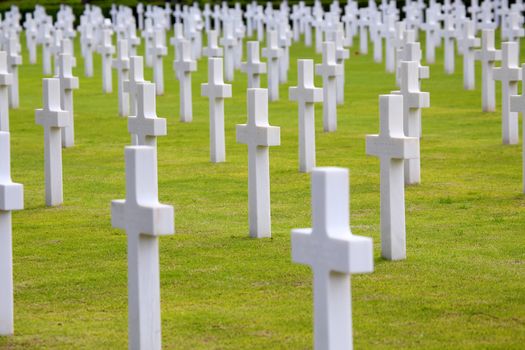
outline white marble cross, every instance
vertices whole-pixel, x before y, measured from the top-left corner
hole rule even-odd
[[[85,30],[85,37],[82,38],[83,42],[83,47],[85,48],[84,55],[84,71],[86,77],[93,77],[93,52],[95,49],[95,45],[96,41],[93,34],[92,29],[90,25],[88,25]],[[45,55],[45,52],[42,54]]]
[[[342,74],[343,68],[342,66],[336,63],[336,57],[335,44],[332,42],[323,42],[322,52],[323,51],[323,64],[316,64],[316,74],[323,77],[323,127],[325,132],[333,132],[337,130],[337,114],[336,91],[336,77]]]
[[[226,157],[225,152],[224,109],[224,98],[232,97],[232,85],[224,83],[223,76],[223,62],[222,58],[209,58],[208,63],[208,83],[201,84],[201,96],[208,96],[209,102],[210,132],[210,159],[213,163],[224,162]]]
[[[60,106],[60,81],[56,78],[47,78],[43,80],[43,108],[35,110],[35,116],[36,124],[44,126],[44,151],[45,173],[45,184],[46,206],[56,206],[62,204],[63,200],[62,173],[62,152],[61,129],[69,125],[70,121],[70,116],[69,112],[62,110]]]
[[[9,100],[8,89],[11,84],[13,79],[12,74],[8,72],[7,63],[7,55],[5,51],[0,51],[0,131],[9,132]]]
[[[337,88],[336,95],[337,104],[340,105],[344,104],[344,98],[345,76],[345,62],[349,57],[349,50],[343,47],[343,29],[333,30],[334,31],[327,32],[327,41],[333,41],[335,46],[336,59],[336,63],[342,66],[342,73],[336,77],[336,84]]]
[[[210,30],[209,32],[208,30],[207,48],[206,46],[203,50],[203,55],[207,57],[222,57],[223,55],[223,48],[219,47],[218,44],[218,31],[214,30]]]
[[[152,59],[153,69],[153,81],[156,87],[156,95],[164,95],[164,85],[163,62],[163,57],[167,55],[167,49],[163,42],[163,30],[156,30],[155,33],[153,45],[150,49]]]
[[[224,47],[224,76],[225,80],[229,82],[233,81],[234,77],[234,61],[235,59],[234,54],[235,48],[237,44],[237,40],[234,36],[233,21],[230,19],[224,21],[224,31],[223,36],[220,40],[220,44]]]
[[[299,171],[307,173],[311,171],[316,165],[315,136],[315,112],[314,103],[323,101],[323,94],[322,89],[314,86],[314,64],[312,59],[301,59],[297,61],[298,73],[298,82],[297,86],[289,88],[289,96],[290,100],[297,101],[298,105],[299,144]]]
[[[252,88],[254,89],[248,89],[248,124],[238,124],[236,128],[237,134],[237,143],[248,144],[248,171],[249,231],[251,237],[256,238],[264,238],[271,237],[270,183],[269,164],[269,146],[280,146],[280,128],[268,125],[268,94],[267,89]]]
[[[463,56],[463,67],[464,89],[469,90],[473,90],[475,87],[475,75],[474,52],[474,48],[479,47],[480,45],[480,39],[475,37],[475,31],[473,22],[468,20],[464,20],[463,27],[462,38],[457,42],[461,47],[462,52]]]
[[[46,24],[42,30],[43,31],[42,36],[43,36],[42,53],[43,75],[49,75],[52,73],[51,62],[51,53],[53,41],[53,37],[50,33],[50,25]]]
[[[289,49],[292,44],[291,38],[292,34],[289,29],[289,25],[287,21],[281,21],[278,26],[277,36],[277,40],[278,46],[281,50],[281,55],[279,58],[279,83],[283,84],[287,83],[288,79],[289,61],[290,56]]]
[[[17,183],[13,183],[11,179],[10,162],[10,133],[5,131],[0,131],[0,287],[0,327],[0,336],[8,336],[14,334],[14,310],[13,287],[13,270],[12,247],[12,218],[11,211],[23,209],[23,186]]]
[[[525,87],[525,64],[521,66],[522,81],[522,95],[514,95],[510,97],[510,112],[521,113],[524,121],[525,121],[525,90],[523,87]],[[522,147],[522,151],[523,173],[522,171],[523,177],[523,193],[525,193],[525,141]],[[523,127],[523,140],[525,140],[525,127]]]
[[[519,128],[518,113],[510,111],[510,95],[517,95],[518,83],[521,77],[521,69],[519,66],[519,45],[515,42],[506,42],[502,44],[502,56],[501,67],[495,68],[493,74],[495,80],[501,81],[502,85],[502,132],[503,144],[517,144],[519,141]]]
[[[159,136],[163,136],[167,135],[166,118],[158,118],[156,114],[156,101],[155,84],[148,82],[137,83],[136,90],[137,106],[136,115],[132,115],[128,117],[128,130],[132,137],[132,145],[138,145],[151,146],[156,149],[156,138]]]
[[[18,41],[17,37],[12,36],[6,41],[7,63],[7,68],[9,72],[12,76],[12,81],[8,88],[9,102],[9,106],[14,109],[19,108],[19,91],[18,66],[22,64],[22,56],[19,54],[20,50],[20,45]]]
[[[170,44],[174,47],[175,55],[180,41],[185,39],[184,36],[183,32],[183,28],[182,23],[175,23],[174,26],[174,36],[170,38]]]
[[[118,84],[118,93],[119,103],[118,108],[120,116],[129,116],[129,108],[130,104],[129,97],[129,93],[124,91],[124,82],[129,80],[130,59],[128,54],[129,46],[127,40],[123,39],[119,39],[117,45],[117,58],[112,60],[112,67],[117,70]]]
[[[444,40],[444,69],[446,74],[453,74],[455,69],[455,49],[456,29],[453,23],[452,15],[448,14],[445,14],[444,23],[444,27],[442,33]]]
[[[481,49],[475,51],[475,59],[481,61],[482,81],[482,110],[485,112],[493,112],[496,106],[495,99],[495,83],[493,77],[494,62],[501,60],[501,51],[495,49],[495,44],[494,29],[484,29],[482,32]]]
[[[398,95],[381,95],[379,99],[380,109],[380,135],[366,135],[366,153],[380,158],[381,241],[382,255],[387,260],[401,260],[406,258],[405,196],[404,183],[404,160],[409,159],[419,159],[419,137],[405,137],[403,129],[403,97]]]
[[[161,350],[161,318],[160,295],[159,257],[158,236],[174,234],[174,211],[172,206],[159,203],[158,196],[157,161],[155,148],[147,146],[129,146],[125,148],[126,171],[126,200],[112,200],[111,207],[111,221],[113,227],[126,230],[128,245],[128,326],[129,349],[146,350]]]
[[[191,72],[196,71],[197,67],[196,61],[192,60],[192,48],[191,43],[187,40],[181,40],[176,51],[176,58],[173,64],[173,67],[176,73],[176,76],[179,81],[180,111],[180,122],[192,122],[192,83]]]
[[[310,266],[313,272],[314,320],[314,350],[349,350],[353,348],[350,275],[358,273],[368,273],[373,271],[373,244],[370,238],[351,234],[349,218],[349,179],[348,170],[343,168],[316,168],[312,171],[311,182],[312,229],[293,229],[291,235],[291,246],[293,262]]]
[[[68,125],[61,129],[62,139],[62,146],[66,148],[74,146],[74,114],[73,91],[74,90],[79,88],[79,82],[78,78],[72,75],[72,65],[73,57],[68,54],[59,54],[59,73],[58,77],[60,81],[60,105],[61,109],[69,114],[69,120]]]
[[[129,95],[130,106],[130,110],[129,115],[135,115],[137,108],[137,89],[138,84],[145,82],[144,77],[143,70],[144,72],[143,63],[143,56],[130,56],[130,70],[129,79],[123,82],[123,91]]]
[[[260,61],[259,52],[259,41],[248,41],[247,44],[247,61],[241,64],[241,71],[247,74],[248,78],[248,88],[260,88],[260,75],[266,73],[266,63]]]
[[[404,117],[403,124],[405,136],[410,137],[420,137],[421,133],[421,108],[426,108],[430,106],[430,97],[428,92],[420,92],[418,77],[419,72],[418,63],[414,61],[401,61],[400,77],[401,83],[400,91],[394,91],[393,94],[399,94],[403,96],[403,113]],[[420,158],[415,158],[405,161],[405,184],[419,184],[421,180]]]
[[[115,52],[115,48],[112,44],[112,33],[110,29],[103,29],[102,34],[102,43],[99,48],[100,53],[102,58],[102,71],[103,93],[112,93],[112,56]]]
[[[278,47],[277,31],[271,30],[267,32],[267,46],[262,49],[262,56],[267,58],[267,73],[268,83],[269,97],[269,101],[275,101],[279,100],[279,60],[282,54],[282,49]]]

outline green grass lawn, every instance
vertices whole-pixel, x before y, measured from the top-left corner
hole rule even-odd
[[[345,105],[338,108],[338,132],[322,133],[322,104],[317,105],[317,165],[346,167],[351,169],[351,223],[353,233],[374,238],[375,273],[352,276],[354,342],[356,349],[522,349],[525,342],[525,198],[522,193],[521,146],[502,146],[499,87],[497,113],[481,113],[479,65],[476,91],[463,91],[461,58],[456,59],[456,75],[443,74],[442,49],[437,51],[438,63],[431,66],[431,79],[423,82],[423,90],[430,92],[432,107],[423,111],[422,184],[406,189],[407,261],[389,262],[380,258],[379,205],[379,159],[365,156],[365,134],[379,132],[378,96],[396,89],[393,75],[385,73],[384,64],[373,64],[372,55],[360,56],[356,42],[346,65]],[[176,235],[160,239],[163,348],[168,349],[307,349],[312,347],[312,273],[307,267],[290,263],[290,229],[310,226],[310,175],[298,173],[297,104],[288,100],[288,87],[296,83],[296,58],[321,58],[301,43],[292,46],[289,83],[281,86],[280,101],[269,104],[269,124],[281,127],[282,145],[270,150],[273,239],[248,239],[247,198],[247,146],[236,144],[235,125],[246,121],[246,76],[236,70],[232,98],[225,102],[227,163],[209,163],[208,99],[200,96],[200,84],[207,81],[207,60],[202,58],[193,77],[194,122],[185,124],[178,122],[178,84],[172,71],[173,49],[164,61],[166,94],[157,98],[157,114],[168,119],[168,135],[158,139],[159,201],[175,206]],[[63,150],[64,204],[56,208],[44,207],[43,129],[34,122],[34,109],[42,107],[42,80],[41,50],[37,65],[30,65],[23,42],[24,65],[20,69],[21,108],[10,112],[13,180],[25,185],[25,210],[13,214],[16,336],[0,338],[0,349],[123,349],[127,347],[127,269],[125,232],[110,227],[110,200],[125,197],[124,147],[130,143],[126,119],[119,118],[116,73],[112,94],[102,94],[100,56],[95,56],[95,78],[85,78],[78,40],[75,45],[78,64],[74,72],[80,79],[80,89],[75,92],[76,147]],[[152,69],[146,68],[146,79],[152,79]]]

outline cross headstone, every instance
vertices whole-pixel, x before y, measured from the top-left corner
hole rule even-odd
[[[277,32],[273,30],[267,31],[267,46],[262,49],[262,56],[267,58],[267,76],[268,80],[269,100],[274,101],[279,100],[279,60],[282,54],[282,49],[278,47]]]
[[[59,73],[58,77],[60,82],[60,106],[62,110],[67,112],[69,116],[69,120],[68,125],[61,129],[62,137],[62,146],[66,148],[74,146],[74,114],[73,91],[74,90],[79,88],[79,82],[78,78],[72,75],[72,56],[68,54],[61,54],[59,57]]]
[[[453,74],[455,69],[455,50],[456,28],[454,27],[454,23],[452,19],[452,15],[445,15],[444,23],[444,27],[442,33],[444,40],[444,68],[446,74]]]
[[[334,32],[334,40],[336,52],[336,63],[342,65],[342,73],[336,77],[337,93],[337,104],[341,105],[344,104],[344,99],[345,77],[345,62],[349,57],[349,50],[344,48],[343,43],[344,40],[343,35],[343,30],[339,29]]]
[[[267,89],[252,88],[254,89],[248,89],[248,124],[238,124],[236,128],[237,134],[237,143],[248,144],[248,176],[249,226],[250,236],[254,238],[262,238],[271,237],[270,185],[269,162],[269,146],[280,146],[280,128],[268,125],[268,94]]]
[[[122,39],[117,42],[117,58],[112,60],[112,67],[117,70],[118,83],[119,113],[120,116],[128,116],[130,103],[129,98],[129,94],[124,91],[124,82],[129,80],[129,76],[130,62],[128,51],[129,47],[127,40]]]
[[[137,83],[136,89],[137,107],[136,114],[128,117],[128,130],[132,137],[132,145],[150,146],[156,148],[157,143],[155,139],[159,136],[163,136],[167,135],[166,118],[158,118],[156,114],[156,101],[155,84],[148,82]]]
[[[502,54],[501,67],[497,68],[494,68],[493,75],[495,80],[501,81],[502,87],[502,132],[503,144],[517,144],[519,141],[519,128],[518,113],[510,111],[510,96],[517,94],[518,83],[521,77],[521,69],[519,66],[519,57],[518,44],[515,42],[506,42],[502,44]]]
[[[12,218],[11,211],[23,209],[23,186],[17,183],[13,183],[11,179],[10,162],[10,133],[5,131],[0,131],[0,284],[2,287],[0,289],[0,336],[8,336],[14,333],[13,269],[12,248]]]
[[[191,56],[192,54],[192,50],[191,43],[187,40],[181,40],[176,51],[176,59],[174,62],[174,68],[177,78],[179,81],[180,111],[180,122],[192,122],[192,83],[191,72],[196,71],[197,67],[196,61],[192,60]]]
[[[115,52],[115,48],[112,44],[112,33],[110,29],[103,29],[102,34],[102,43],[99,48],[100,53],[102,58],[102,71],[103,93],[112,93],[112,56]]]
[[[389,260],[400,260],[406,258],[406,235],[405,216],[404,163],[405,159],[419,159],[419,137],[405,137],[403,129],[403,97],[398,95],[383,95],[379,97],[380,111],[380,135],[367,135],[366,140],[366,154],[380,157],[381,229],[381,238],[382,256]]]
[[[475,37],[474,23],[468,20],[466,20],[463,25],[462,37],[458,43],[461,47],[463,56],[463,66],[464,88],[467,90],[473,90],[475,87],[475,76],[474,53],[474,48],[479,47],[480,45],[480,39]]]
[[[51,49],[53,42],[53,37],[50,33],[50,25],[46,24],[42,30],[43,43],[42,48],[42,53],[43,75],[49,75],[52,73],[51,62]]]
[[[373,271],[373,244],[370,238],[351,234],[349,218],[349,189],[348,170],[341,168],[316,168],[312,171],[311,182],[312,229],[293,229],[291,235],[291,246],[293,262],[310,266],[313,272],[314,320],[314,350],[334,349],[349,350],[353,348],[350,275],[358,273],[368,273]]]
[[[522,91],[521,95],[514,95],[510,97],[510,112],[521,113],[524,121],[525,119],[525,89],[523,88],[525,85],[525,64],[521,66],[522,82]],[[522,171],[523,177],[523,193],[525,193],[525,142],[522,146],[522,151],[523,173]],[[525,127],[523,127],[523,140],[525,140]]]
[[[298,70],[298,83],[296,87],[289,87],[289,94],[290,100],[297,101],[298,105],[299,144],[299,172],[309,172],[316,166],[315,137],[315,112],[314,103],[323,101],[323,94],[322,89],[314,86],[314,64],[312,59],[300,59],[297,64]]]
[[[129,95],[130,107],[130,111],[129,115],[136,115],[137,105],[137,89],[138,84],[145,82],[144,77],[143,70],[144,72],[143,63],[143,56],[130,56],[130,67],[129,80],[123,81],[123,91]]]
[[[208,63],[208,83],[201,84],[201,94],[208,97],[209,101],[210,133],[210,160],[215,163],[224,162],[226,157],[225,153],[224,108],[224,98],[228,98],[232,96],[232,88],[230,84],[224,84],[223,75],[223,63],[222,58],[209,58]]]
[[[84,57],[84,71],[86,77],[93,77],[93,52],[95,49],[95,39],[92,30],[91,26],[88,25],[85,30],[86,30],[85,36],[82,40],[84,41],[83,46],[85,48]]]
[[[288,21],[284,20],[279,23],[277,32],[278,38],[278,46],[281,50],[281,55],[279,58],[279,83],[283,84],[287,83],[288,79],[289,61],[290,54],[289,49],[292,43],[291,38],[291,33],[289,29]]]
[[[161,204],[158,199],[157,159],[155,149],[148,146],[128,146],[125,151],[126,171],[126,200],[112,200],[111,207],[111,219],[113,227],[126,230],[128,245],[128,335],[130,349],[155,350],[161,350],[160,284],[158,236],[174,234],[174,211],[172,206]]]
[[[259,41],[249,41],[247,44],[247,61],[242,63],[241,67],[241,71],[247,74],[248,78],[248,88],[260,88],[260,75],[266,73],[266,63],[260,61],[259,52]]]
[[[163,57],[167,55],[167,49],[163,42],[163,30],[156,30],[155,33],[153,45],[150,49],[151,53],[153,68],[153,81],[156,87],[156,95],[164,95],[164,85],[163,62]]]
[[[401,83],[400,91],[394,91],[393,94],[399,94],[403,96],[403,113],[404,117],[403,124],[405,136],[410,137],[415,137],[419,138],[421,134],[421,108],[426,108],[430,106],[430,99],[429,92],[420,92],[418,77],[419,71],[417,62],[413,61],[401,61],[400,77]],[[420,158],[405,160],[405,185],[416,184],[421,183]]]
[[[218,32],[215,30],[209,30],[208,33],[207,48],[206,46],[203,50],[203,55],[209,57],[222,57],[223,55],[223,48],[219,47],[218,44]]]
[[[46,206],[56,206],[62,204],[63,200],[62,175],[62,152],[61,129],[69,125],[70,120],[70,116],[68,112],[61,109],[60,104],[60,81],[56,78],[47,78],[43,80],[43,108],[35,111],[36,124],[44,126],[44,151],[45,173],[45,184]]]
[[[235,47],[237,44],[237,40],[234,36],[233,21],[230,19],[224,21],[224,31],[223,36],[220,41],[220,43],[224,48],[224,74],[225,80],[230,82],[233,81],[234,75],[234,55]]]
[[[323,77],[323,127],[325,132],[333,132],[337,130],[337,114],[336,91],[336,77],[342,74],[343,67],[336,63],[336,59],[335,44],[332,42],[324,42],[322,50],[323,52],[323,60],[322,64],[316,64],[316,74]]]
[[[20,45],[18,41],[17,37],[12,36],[6,41],[7,61],[7,68],[9,72],[12,76],[12,81],[8,88],[9,102],[9,106],[14,109],[19,108],[19,91],[18,66],[22,64],[22,56],[19,54],[20,50]]]
[[[495,43],[494,30],[490,29],[484,29],[482,32],[481,49],[475,51],[475,58],[481,62],[482,80],[482,110],[485,112],[491,112],[495,110],[496,103],[495,102],[495,85],[493,77],[494,62],[501,60],[501,51],[495,49]]]
[[[7,55],[5,51],[0,51],[0,131],[9,132],[9,100],[8,89],[12,82],[13,78],[12,74],[8,72],[7,63]]]

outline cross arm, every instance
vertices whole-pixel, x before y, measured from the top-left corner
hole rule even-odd
[[[4,73],[0,73],[0,86],[8,86],[12,84],[12,81],[13,77],[11,73],[3,72]]]
[[[313,88],[309,88],[289,87],[289,99],[294,101],[298,101],[302,100],[307,103],[323,102],[323,92],[322,88],[318,88],[314,87]],[[302,94],[302,97],[299,96]]]
[[[174,210],[172,206],[159,203],[152,205],[145,206],[133,204],[129,204],[124,200],[113,200],[111,204],[111,223],[114,228],[126,229],[130,228],[141,234],[155,236],[170,235],[174,233]]]
[[[376,156],[380,158],[385,157],[392,159],[415,159],[419,158],[420,148],[419,139],[415,137],[390,137],[386,138],[380,135],[366,135],[366,155]]]
[[[308,265],[314,268],[324,268],[325,270],[348,274],[359,273],[368,273],[373,271],[373,244],[371,238],[367,237],[352,235],[349,231],[345,238],[335,238],[330,236],[314,238],[314,235],[321,235],[321,233],[313,233],[311,229],[296,229],[292,231],[291,239],[292,253],[292,261],[298,263]]]
[[[135,116],[128,116],[128,129],[129,133],[134,134],[139,134],[151,136],[163,136],[167,135],[166,118],[138,118]]]
[[[78,89],[79,87],[79,81],[78,77],[74,77],[72,76],[70,77],[61,77],[60,80],[61,81],[60,84],[62,89],[65,90],[71,90]]]
[[[58,111],[46,111],[42,109],[37,109],[35,112],[35,118],[36,124],[41,125],[45,127],[56,127],[60,128],[65,127],[69,125],[69,112],[60,110]]]

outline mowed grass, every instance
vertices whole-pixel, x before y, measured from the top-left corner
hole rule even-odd
[[[423,82],[423,90],[431,93],[431,108],[423,111],[422,184],[406,188],[407,261],[389,262],[380,258],[379,206],[379,160],[365,155],[365,135],[379,131],[378,96],[396,89],[393,76],[372,60],[372,55],[358,55],[356,41],[346,65],[345,105],[338,107],[338,132],[322,133],[322,104],[317,105],[317,165],[346,167],[351,169],[351,224],[353,233],[374,238],[375,270],[373,274],[352,276],[354,342],[357,349],[519,349],[525,344],[525,198],[522,192],[521,145],[505,146],[501,143],[499,82],[497,113],[481,113],[479,65],[476,91],[463,91],[461,57],[456,60],[456,75],[443,74],[442,49],[437,52],[438,62],[431,66],[431,79]],[[247,198],[247,146],[236,144],[235,125],[246,121],[246,76],[236,70],[232,98],[225,102],[227,162],[220,164],[209,163],[208,100],[200,95],[200,84],[207,81],[207,59],[201,59],[193,76],[193,123],[179,123],[178,83],[172,70],[173,48],[164,60],[166,94],[157,98],[157,115],[168,119],[168,135],[158,139],[159,201],[175,206],[176,235],[160,238],[163,348],[168,349],[307,349],[312,347],[312,273],[308,267],[292,264],[290,254],[290,229],[310,226],[310,175],[298,173],[297,104],[288,100],[288,87],[296,84],[296,59],[321,57],[300,42],[292,47],[289,83],[280,86],[281,100],[269,104],[269,123],[281,127],[281,145],[270,150],[273,239],[248,239]],[[80,89],[74,92],[76,147],[63,150],[64,205],[54,208],[44,207],[43,130],[34,123],[34,110],[42,106],[42,76],[41,51],[37,65],[30,65],[23,42],[24,65],[20,69],[21,108],[11,111],[12,179],[25,185],[25,210],[13,214],[16,336],[0,338],[1,349],[123,349],[127,347],[127,269],[125,232],[110,227],[110,200],[125,197],[124,149],[130,142],[126,119],[119,117],[116,75],[114,71],[113,94],[102,94],[100,56],[95,56],[95,78],[85,78],[78,38],[75,45]],[[152,79],[152,69],[146,68],[146,79]]]

